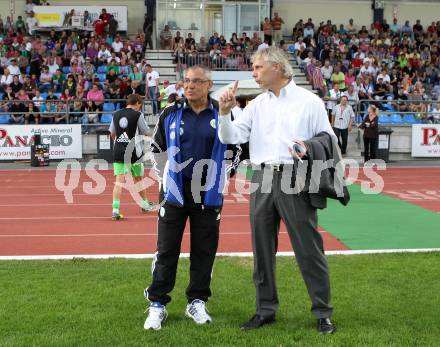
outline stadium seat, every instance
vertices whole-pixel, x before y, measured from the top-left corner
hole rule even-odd
[[[70,66],[64,66],[62,69],[63,73],[66,75],[68,75],[71,71],[71,70]]]
[[[58,93],[53,93],[55,97],[56,96],[59,100],[61,98],[62,94],[63,93],[56,92]]]
[[[106,74],[104,73],[99,73],[97,74],[96,75],[96,76],[99,80],[101,82],[105,82],[106,80]]]
[[[392,123],[391,122],[391,120],[389,115],[384,114],[380,114],[379,117],[379,123],[386,124]]]
[[[388,111],[396,111],[393,105],[391,104],[385,103],[382,105],[385,110]]]
[[[0,124],[7,124],[9,123],[10,115],[6,114],[0,114]]]
[[[100,123],[111,123],[112,119],[112,114],[102,114],[101,118]]]
[[[30,75],[31,68],[29,64],[27,67],[26,65],[25,73],[26,71],[26,75]]]
[[[116,105],[116,106],[115,110],[118,111],[120,110],[120,104],[119,101]]]
[[[97,68],[97,73],[100,74],[106,74],[107,72],[107,67],[106,65],[102,65]]]
[[[45,92],[40,94],[43,99],[46,100],[48,95],[48,94],[49,93]]]
[[[4,94],[5,93],[0,93],[0,100],[3,100]]]
[[[115,111],[115,104],[113,103],[104,103],[103,106],[103,111],[106,112],[111,112]]]
[[[391,123],[396,124],[401,124],[403,123],[402,118],[402,116],[400,114],[396,113],[397,114],[392,114],[390,117]]]
[[[403,117],[403,123],[413,124],[417,124],[418,122],[418,121],[414,114],[405,114]]]

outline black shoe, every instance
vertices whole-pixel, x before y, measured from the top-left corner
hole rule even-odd
[[[323,318],[317,320],[317,329],[320,334],[331,334],[335,332],[336,331],[336,327],[334,326],[329,318]]]
[[[250,320],[245,323],[241,325],[240,329],[243,330],[249,330],[256,329],[266,324],[274,323],[275,319],[275,315],[272,315],[268,317],[264,317],[259,315],[254,315]]]

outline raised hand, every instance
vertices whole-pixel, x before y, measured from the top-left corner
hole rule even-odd
[[[236,94],[238,87],[238,80],[236,80],[233,87],[228,89],[225,93],[220,96],[219,101],[219,114],[222,115],[228,115],[233,107],[236,106]]]

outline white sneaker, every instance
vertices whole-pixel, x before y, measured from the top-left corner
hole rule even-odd
[[[144,329],[147,330],[151,329],[156,330],[160,330],[162,321],[163,321],[167,318],[168,314],[166,310],[165,306],[157,302],[152,302],[147,310],[148,311],[149,311],[148,315],[144,324]]]
[[[203,324],[210,323],[212,320],[207,311],[205,306],[205,302],[201,300],[197,299],[196,299],[191,302],[191,303],[187,305],[185,315],[193,319],[196,324]]]

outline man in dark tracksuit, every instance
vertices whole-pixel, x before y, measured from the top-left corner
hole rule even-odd
[[[220,215],[223,202],[223,191],[228,173],[238,163],[239,147],[231,145],[228,151],[228,146],[221,143],[218,137],[218,104],[209,98],[208,94],[212,84],[209,71],[198,65],[187,70],[184,81],[185,99],[177,102],[162,112],[153,136],[152,150],[155,158],[155,167],[161,180],[161,195],[162,205],[159,211],[157,251],[152,267],[153,283],[143,292],[150,303],[149,313],[144,325],[145,329],[160,330],[162,321],[167,317],[165,306],[171,299],[169,295],[175,284],[176,273],[182,238],[186,222],[189,217],[191,234],[190,279],[186,292],[188,303],[185,313],[198,324],[210,323],[211,319],[206,310],[205,304],[211,295],[210,286],[213,263],[218,246]]]

